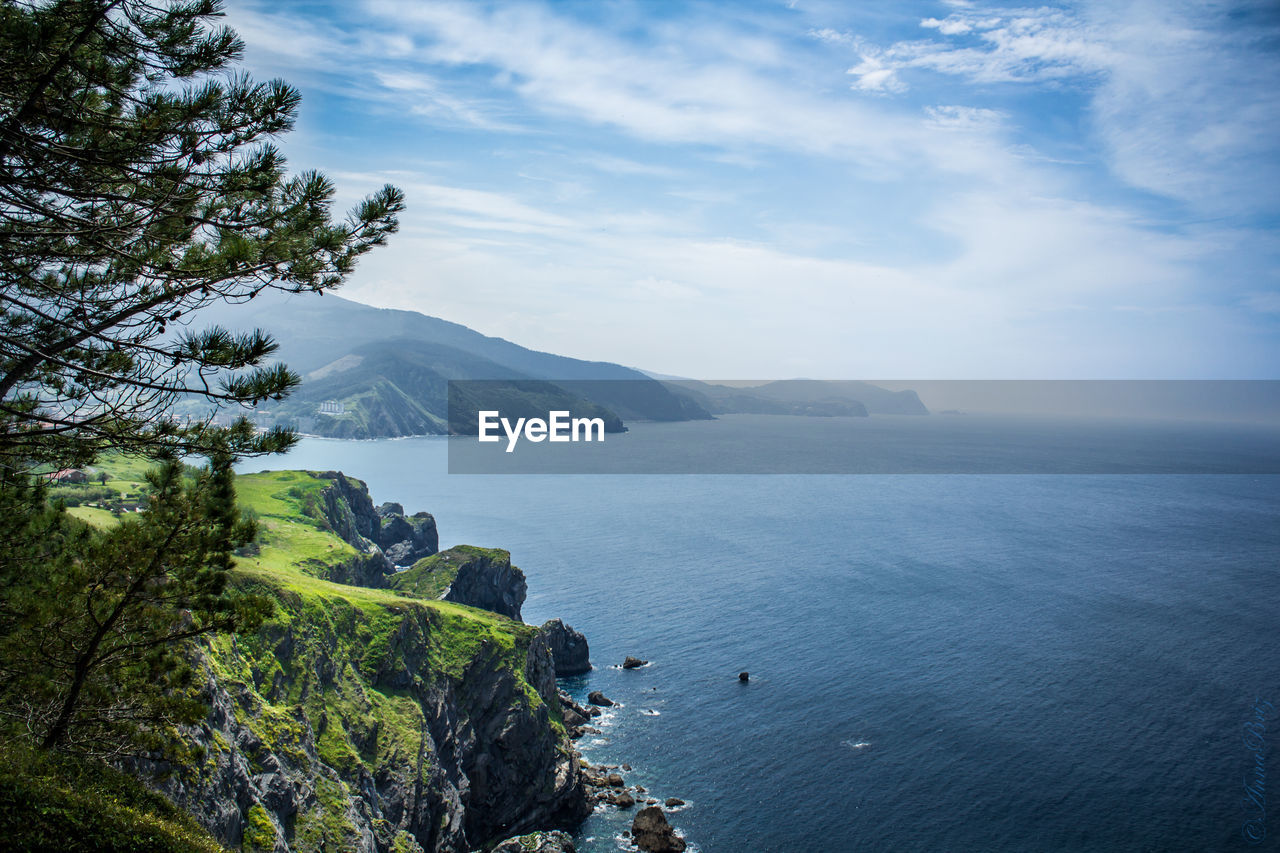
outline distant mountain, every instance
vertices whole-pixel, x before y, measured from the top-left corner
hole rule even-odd
[[[485,386],[485,401],[502,404],[517,417],[533,406],[568,410],[575,416],[603,417],[607,431],[624,430],[623,419],[668,421],[712,418],[704,407],[638,371],[612,363],[587,361],[530,350],[505,340],[484,335],[461,325],[410,311],[375,308],[330,295],[291,296],[264,292],[247,306],[215,306],[202,313],[201,319],[236,329],[259,327],[270,333],[279,345],[278,358],[303,375],[303,385],[283,402],[264,406],[257,414],[259,422],[290,424],[307,433],[352,439],[458,432],[459,420],[450,428],[446,391],[449,380],[511,380],[509,385]]]
[[[339,438],[366,438],[429,434],[476,433],[475,411],[494,408],[510,418],[545,416],[552,410],[566,410],[574,417],[601,417],[607,433],[624,431],[622,420],[612,411],[556,384],[523,376],[508,368],[451,347],[408,339],[398,339],[362,345],[335,361],[306,375],[302,387],[272,410],[276,420],[295,424],[305,432]],[[491,380],[456,386],[453,398],[449,399],[449,380]],[[450,403],[456,409],[470,409],[470,417],[450,412]]]
[[[893,392],[865,382],[842,380],[782,380],[755,386],[739,387],[688,380],[672,380],[663,382],[669,389],[685,395],[713,414],[747,413],[822,416],[866,416],[874,414],[928,415],[928,410],[913,390]]]

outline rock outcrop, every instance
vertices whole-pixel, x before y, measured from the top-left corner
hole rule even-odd
[[[392,588],[412,592],[422,597],[449,601],[491,611],[519,621],[521,617],[521,607],[526,597],[527,585],[523,571],[511,564],[509,552],[499,549],[491,549],[465,545],[455,547],[418,561],[408,570],[397,574],[387,582]]]
[[[509,839],[501,843],[492,849],[489,853],[577,853],[571,837],[568,833],[557,830],[547,832],[537,832]]]
[[[589,811],[577,756],[549,710],[559,704],[551,658],[536,629],[484,615],[455,614],[384,594],[389,603],[353,603],[341,598],[280,595],[281,613],[254,636],[218,639],[197,656],[211,710],[202,723],[185,731],[190,743],[203,749],[203,762],[191,767],[144,766],[135,768],[227,845],[275,851],[325,851],[461,853],[526,830],[575,826]]]
[[[232,577],[276,604],[274,616],[252,633],[210,636],[190,648],[190,659],[209,712],[200,723],[177,730],[199,760],[183,765],[139,761],[125,766],[191,814],[221,842],[238,850],[280,853],[470,853],[524,833],[575,827],[591,810],[583,769],[569,736],[550,647],[541,629],[518,622],[526,586],[506,551],[461,547],[419,558],[412,570],[396,573],[383,546],[413,555],[436,549],[435,521],[425,512],[408,518],[397,504],[374,507],[364,483],[341,474],[288,471],[245,476],[246,503],[264,522],[257,549],[239,555],[247,570]],[[385,590],[405,577],[417,583]],[[441,605],[441,597],[472,606]]]
[[[438,533],[434,517],[426,512],[419,512],[407,517],[400,503],[384,503],[377,508],[380,525],[376,541],[390,561],[397,567],[410,567],[419,560],[438,552]]]
[[[379,588],[387,586],[387,578],[400,566],[407,566],[437,552],[438,536],[435,520],[429,513],[421,512],[406,517],[401,504],[385,503],[375,509],[366,483],[333,470],[315,475],[330,484],[319,492],[318,506],[304,509],[360,554],[356,559],[330,564],[326,579],[349,584]]]
[[[526,597],[527,587],[524,573],[510,563],[510,553],[499,549],[477,549],[465,555],[457,569],[456,575],[443,599],[499,613],[517,621],[521,620],[521,607]]]
[[[542,632],[549,646],[558,678],[583,674],[591,670],[592,666],[589,659],[589,647],[585,636],[557,618],[543,624]]]
[[[631,831],[633,840],[639,849],[648,853],[682,853],[686,848],[686,842],[677,835],[668,822],[661,808],[652,805],[644,808],[634,818]]]

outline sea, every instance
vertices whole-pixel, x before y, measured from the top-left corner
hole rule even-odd
[[[1199,474],[1196,459],[1166,459],[1168,473],[602,474],[449,474],[449,445],[470,439],[422,438],[358,442],[306,438],[286,456],[246,461],[239,469],[296,468],[343,471],[367,482],[375,499],[435,514],[442,543],[505,547],[528,578],[527,623],[560,617],[587,636],[595,669],[562,685],[580,699],[597,689],[618,703],[578,745],[591,762],[631,766],[624,776],[657,798],[685,800],[667,816],[693,849],[707,853],[754,851],[1233,851],[1280,850],[1280,478],[1277,444],[1250,444],[1253,461],[1228,474]],[[632,813],[606,807],[591,815],[577,836],[579,852],[624,850]],[[776,431],[772,439],[799,440],[806,428],[830,431],[836,419],[726,418],[737,431]],[[632,436],[687,446],[689,425],[632,424]],[[1189,454],[1234,446],[1239,434],[1206,426]],[[619,668],[629,654],[650,662],[640,670]]]

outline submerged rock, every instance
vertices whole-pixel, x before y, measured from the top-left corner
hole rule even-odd
[[[650,805],[641,810],[633,821],[631,832],[637,846],[648,853],[682,853],[686,848],[686,842],[677,835],[668,822],[661,808],[655,805]]]
[[[554,663],[557,677],[565,677],[583,674],[591,670],[592,666],[589,659],[589,648],[585,636],[557,618],[544,623],[541,630],[549,646]]]
[[[738,678],[740,682],[748,682],[750,678],[749,672],[744,671],[739,673]]]

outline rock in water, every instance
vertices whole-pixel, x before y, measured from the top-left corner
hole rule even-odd
[[[750,677],[748,672],[744,671],[739,673],[738,678],[740,682],[748,682]]]
[[[649,662],[632,656],[627,656],[623,664],[623,669],[631,669],[638,668],[647,664]]]
[[[592,705],[604,707],[611,707],[616,703],[604,696],[602,692],[598,691],[593,691],[588,694],[588,702]]]
[[[566,832],[558,830],[553,831],[537,832],[505,840],[492,849],[491,853],[577,853],[570,835]]]
[[[589,648],[585,636],[557,618],[544,623],[541,630],[550,648],[558,678],[582,674],[591,670],[592,666],[589,659]]]
[[[682,853],[686,848],[686,842],[676,834],[668,822],[661,808],[655,805],[645,807],[636,815],[632,825],[632,836],[637,846],[648,853]]]
[[[675,797],[666,798],[665,806],[669,808],[673,808],[685,805],[685,801]]]

